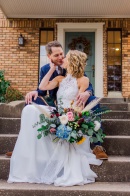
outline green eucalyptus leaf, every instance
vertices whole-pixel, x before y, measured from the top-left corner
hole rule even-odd
[[[106,134],[102,134],[102,138],[105,138]]]
[[[78,121],[79,118],[80,120],[79,116],[75,116],[75,120]]]
[[[44,129],[40,128],[36,131],[40,132]]]
[[[93,138],[91,136],[89,139],[92,144],[93,142]]]
[[[44,114],[41,114],[39,115],[40,119],[40,123],[45,122],[45,118]]]
[[[103,132],[102,128],[101,130],[100,128],[98,131],[99,134],[102,134]]]
[[[43,122],[42,125],[45,126],[49,124],[47,122]]]
[[[88,129],[88,125],[84,124],[82,124],[81,127],[87,129]]]
[[[43,135],[46,136],[49,134],[48,130],[46,131],[45,132],[44,130]]]
[[[88,135],[91,136],[93,135],[93,130],[91,129],[88,130]]]
[[[95,126],[93,122],[86,123],[88,124],[88,127],[92,127],[93,128]]]
[[[77,138],[77,134],[76,131],[72,131],[74,132],[71,132],[71,138],[72,136],[75,140]]]
[[[97,133],[96,135],[97,139],[97,140],[101,142],[102,140],[101,135]]]
[[[42,136],[42,134],[38,134],[37,137],[39,140]]]
[[[69,141],[71,143],[75,142],[75,140],[72,136]]]
[[[93,143],[97,143],[98,141],[99,140],[95,137],[91,137],[93,138]]]
[[[42,125],[42,130],[46,130],[47,128],[47,126]]]

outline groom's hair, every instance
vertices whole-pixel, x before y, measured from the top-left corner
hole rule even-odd
[[[47,42],[49,43],[45,46],[47,54],[51,54],[52,52],[52,47],[61,47],[62,49],[62,45],[56,40],[55,41]]]

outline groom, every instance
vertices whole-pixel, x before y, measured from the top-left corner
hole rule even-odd
[[[55,65],[57,65],[55,72],[52,75],[50,79],[51,80],[53,80],[56,76],[61,75],[65,76],[66,72],[67,71],[60,66],[63,64],[64,55],[63,50],[61,44],[57,41],[51,41],[53,42],[49,42],[46,46],[46,49],[47,55]],[[47,95],[47,91],[42,91],[37,88],[37,90],[29,92],[26,94],[25,99],[26,104],[30,104],[30,103],[34,102],[41,105],[45,105],[48,103],[44,100],[43,96],[45,96]],[[83,104],[86,105],[90,103],[93,99],[95,99],[93,88],[91,83],[89,83],[89,87],[87,88],[85,92],[81,93],[77,96],[77,105],[80,106]],[[93,153],[95,154],[97,159],[107,159],[108,157],[106,153],[104,151],[100,143],[96,143],[94,149],[93,148]],[[40,76],[40,81],[41,83],[42,78],[46,75],[50,68],[50,64],[47,64],[41,67]],[[56,100],[56,95],[58,88],[56,88],[52,90],[49,90],[49,96],[55,100]],[[54,106],[54,103],[52,102],[48,105]],[[97,109],[95,108],[100,106],[98,105],[93,108],[93,109]],[[6,155],[8,155],[7,152]]]

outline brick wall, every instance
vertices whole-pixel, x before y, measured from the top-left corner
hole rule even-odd
[[[124,97],[128,97],[130,93],[130,45],[129,47],[130,41],[130,37],[129,33],[130,29],[130,19],[71,19],[6,19],[2,12],[0,10],[0,60],[1,58],[0,65],[0,69],[5,70],[5,75],[6,79],[10,80],[12,86],[18,89],[25,94],[29,91],[36,89],[38,82],[39,60],[39,32],[40,28],[54,28],[55,39],[57,38],[57,34],[56,23],[59,22],[105,22],[103,37],[104,35],[103,46],[103,58],[104,68],[103,66],[104,72],[104,85],[103,83],[104,91],[104,96],[107,96],[107,44],[106,39],[107,41],[106,32],[107,28],[122,28],[122,36],[123,34],[122,43],[122,93]],[[18,47],[18,38],[21,33],[25,37],[26,42],[24,47]]]
[[[19,21],[13,22],[12,20],[7,22],[4,18],[3,20],[1,20],[3,26],[0,30],[0,60],[1,58],[0,65],[0,69],[5,70],[5,78],[11,81],[11,85],[15,88],[18,89],[25,94],[27,92],[31,90],[36,89],[38,81],[38,72],[39,50],[39,26],[38,28],[34,27],[29,27],[29,24],[27,20],[28,27],[24,28],[23,25],[23,21]],[[24,36],[25,40],[25,47],[22,47],[18,46],[18,38],[21,33]]]
[[[127,27],[124,32],[123,36],[124,36],[122,40],[122,62],[123,60],[122,67],[122,82],[123,96],[126,97],[130,96],[130,20],[128,20],[127,23]]]

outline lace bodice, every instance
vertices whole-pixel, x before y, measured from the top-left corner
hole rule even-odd
[[[65,108],[71,107],[70,106],[70,104],[73,99],[74,101],[78,93],[78,89],[79,91],[76,78],[73,77],[69,74],[67,74],[67,75],[62,81],[59,86],[59,88],[57,92],[57,101],[59,105],[59,99],[62,98],[63,105],[61,106]]]

